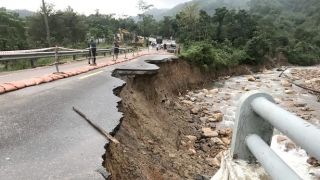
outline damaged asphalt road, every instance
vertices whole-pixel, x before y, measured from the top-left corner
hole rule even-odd
[[[112,70],[119,68],[125,69],[154,70],[159,68],[154,65],[145,63],[144,60],[157,60],[167,58],[168,55],[152,56],[145,56],[138,59],[107,67],[88,72],[80,75],[7,93],[0,96],[0,152],[1,156],[0,161],[0,176],[2,180],[25,180],[29,179],[33,180],[52,179],[75,179],[79,180],[104,179],[108,174],[102,166],[103,161],[102,156],[105,152],[104,146],[109,141],[97,131],[80,116],[72,110],[74,106],[109,133],[117,127],[122,117],[122,113],[118,112],[117,104],[121,99],[117,97],[113,94],[113,89],[123,85],[125,82],[117,78],[111,76]]]

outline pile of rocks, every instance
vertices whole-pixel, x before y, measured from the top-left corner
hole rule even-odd
[[[293,89],[292,85],[294,81],[309,77],[314,79],[306,80],[305,82],[316,87],[320,81],[316,78],[320,77],[320,71],[316,71],[314,70],[308,73],[307,70],[301,70],[295,69],[291,71],[294,76],[291,77],[285,74],[280,78],[276,75],[268,75],[273,73],[272,71],[264,70],[261,74],[268,74],[267,78],[261,75],[247,75],[247,82],[236,81],[234,86],[219,89],[215,88],[210,90],[206,89],[190,92],[186,95],[182,97],[180,96],[181,103],[189,109],[192,119],[188,120],[194,130],[195,134],[186,135],[184,139],[179,142],[181,148],[186,151],[189,156],[195,156],[200,153],[204,153],[209,156],[205,160],[210,166],[219,167],[220,165],[221,155],[222,151],[229,149],[232,135],[232,129],[228,128],[224,129],[218,129],[217,125],[224,120],[224,112],[218,109],[220,104],[231,104],[227,103],[231,98],[231,93],[243,93],[252,89],[259,89],[263,85],[267,88],[272,88],[276,91],[281,91],[283,93],[281,98],[275,98],[277,104],[300,117],[308,121],[315,117],[312,113],[316,109],[309,107],[307,103],[297,101],[295,94],[300,94]],[[278,143],[284,143],[287,152],[288,151],[298,148],[294,143],[283,136],[278,136]],[[311,165],[318,165],[317,161],[312,160],[311,156],[308,161]],[[276,87],[272,87],[276,82],[283,88]],[[230,77],[224,78],[229,79]]]

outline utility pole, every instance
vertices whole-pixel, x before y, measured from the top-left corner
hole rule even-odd
[[[47,13],[45,4],[44,0],[42,0],[42,5],[43,5],[42,9],[44,16],[45,23],[47,34],[47,39],[49,47],[51,47],[50,36],[49,23],[48,25]]]

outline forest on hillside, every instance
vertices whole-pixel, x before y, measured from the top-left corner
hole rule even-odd
[[[87,16],[79,14],[70,7],[64,10],[56,10],[52,4],[46,4],[46,11],[50,32],[50,37],[48,42],[43,13],[41,9],[33,15],[22,19],[17,13],[7,11],[5,8],[0,8],[0,18],[2,23],[0,27],[0,51],[21,49],[42,48],[55,45],[73,48],[85,48],[89,37],[93,37],[97,39],[105,39],[105,44],[112,44],[119,28],[125,29],[145,37],[161,35],[165,37],[174,36],[182,46],[182,56],[205,69],[225,67],[241,64],[256,64],[275,56],[281,51],[288,58],[290,63],[298,65],[313,65],[320,62],[320,36],[319,32],[320,14],[320,0],[258,0],[250,1],[241,9],[232,9],[228,4],[229,0],[216,0],[212,1],[229,7],[220,7],[214,4],[204,9],[199,0],[184,5],[178,12],[175,17],[165,16],[161,21],[156,21],[153,16],[146,13],[152,6],[140,0],[139,7],[142,12],[139,16],[140,22],[135,22],[131,17],[123,16],[119,18],[112,14],[101,14],[98,9],[94,14]],[[212,12],[213,7],[218,7]]]

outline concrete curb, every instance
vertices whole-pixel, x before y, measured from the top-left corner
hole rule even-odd
[[[115,61],[110,61],[103,63],[99,63],[95,66],[87,66],[78,68],[77,70],[64,72],[65,73],[53,74],[49,74],[41,76],[36,76],[28,79],[24,79],[19,81],[9,82],[0,84],[0,95],[9,92],[25,88],[31,86],[40,85],[38,84],[46,83],[73,76],[77,75],[96,69],[102,68],[108,66],[109,66],[127,61],[129,61],[148,54],[140,53],[139,54],[126,59],[119,59]]]

